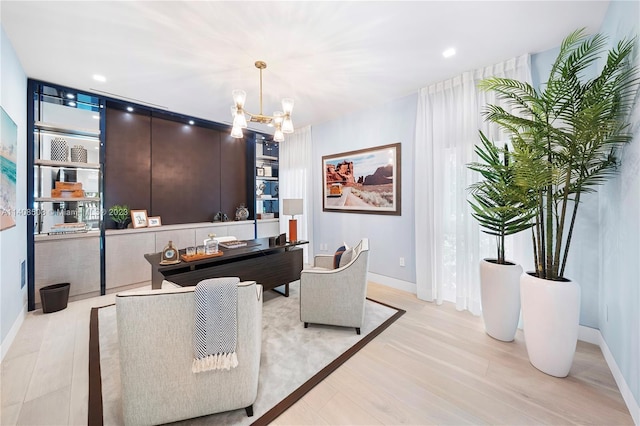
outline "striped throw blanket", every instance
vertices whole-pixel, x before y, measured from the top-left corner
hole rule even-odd
[[[194,292],[195,302],[195,316],[193,341],[194,349],[194,359],[191,370],[195,373],[213,370],[227,370],[237,367],[238,363],[236,352],[237,334],[237,285],[240,280],[236,276],[226,278],[217,278],[204,280],[197,284]]]

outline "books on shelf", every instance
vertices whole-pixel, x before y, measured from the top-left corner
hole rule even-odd
[[[55,234],[81,233],[87,232],[88,229],[85,223],[81,222],[79,223],[67,223],[57,224],[52,226],[49,232],[50,235]]]
[[[247,242],[245,241],[236,240],[232,240],[230,241],[220,242],[219,245],[220,246],[224,248],[230,249],[242,247],[247,246]]]

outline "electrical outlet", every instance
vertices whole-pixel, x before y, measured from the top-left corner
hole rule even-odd
[[[404,257],[400,257],[399,260],[399,265],[402,267],[406,266],[405,265],[405,261]]]

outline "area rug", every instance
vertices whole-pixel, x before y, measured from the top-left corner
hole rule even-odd
[[[284,297],[274,292],[265,292],[263,310],[263,338],[257,400],[254,404],[254,417],[247,417],[244,408],[174,423],[180,425],[267,425],[276,418],[406,312],[367,298],[364,324],[358,336],[352,328],[312,325],[305,329],[299,318],[299,282],[290,284],[290,297]],[[123,425],[120,386],[118,343],[115,305],[92,309],[91,322],[89,381],[89,424]]]

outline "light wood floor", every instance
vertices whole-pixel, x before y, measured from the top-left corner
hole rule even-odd
[[[415,295],[371,283],[368,292],[370,297],[406,310],[406,314],[276,420],[277,425],[326,424],[335,425],[422,424],[560,424],[622,425],[633,423],[611,374],[598,347],[580,342],[570,376],[563,380],[544,375],[529,364],[520,331],[514,343],[505,343],[494,340],[484,333],[482,319],[457,310],[450,304],[439,306],[418,300]],[[70,303],[66,310],[46,315],[37,312],[29,314],[2,364],[0,379],[1,399],[1,425],[86,425],[87,408],[89,311],[91,307],[113,303],[113,294],[101,297]]]
[[[598,346],[580,342],[569,377],[564,379],[553,378],[538,371],[528,361],[521,330],[513,343],[504,343],[491,338],[484,332],[482,319],[465,312],[458,312],[452,304],[437,305],[421,301],[411,294],[380,285],[369,283],[368,297],[407,310],[406,314],[277,419],[276,425],[317,425],[470,424],[543,424],[566,425],[571,424],[624,425],[634,423]]]

